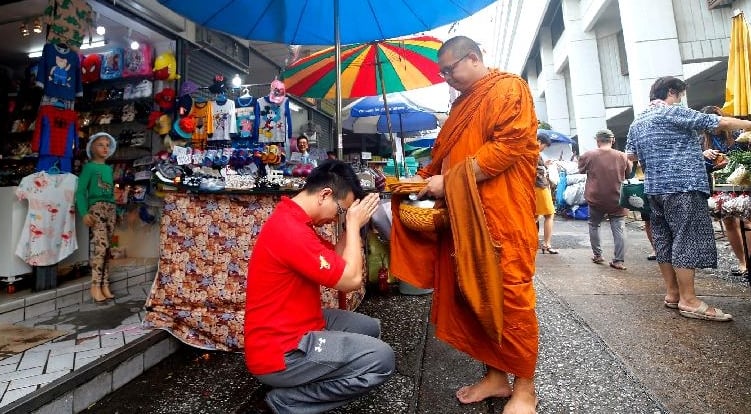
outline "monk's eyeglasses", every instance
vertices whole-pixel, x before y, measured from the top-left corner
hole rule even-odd
[[[461,61],[468,57],[471,53],[472,52],[469,52],[459,59],[452,64],[443,68],[441,68],[439,72],[439,76],[444,79],[453,75],[453,72]]]

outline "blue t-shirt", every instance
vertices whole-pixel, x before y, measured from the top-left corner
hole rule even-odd
[[[78,54],[66,47],[50,43],[44,45],[42,56],[38,65],[36,83],[43,88],[46,96],[72,101],[77,97],[83,96],[83,91],[81,75],[80,62]]]
[[[703,157],[701,144],[696,131],[716,129],[721,119],[718,115],[704,113],[680,106],[661,104],[653,104],[635,118],[629,129],[626,146],[626,153],[636,155],[645,173],[645,193],[650,195],[679,193],[693,191],[698,191],[709,194],[710,190]]]

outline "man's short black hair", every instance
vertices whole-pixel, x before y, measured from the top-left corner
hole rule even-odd
[[[442,56],[447,51],[451,51],[454,57],[459,58],[467,55],[470,53],[474,53],[481,62],[483,58],[482,53],[477,43],[469,37],[463,36],[455,36],[455,37],[448,39],[438,50],[437,56]]]
[[[541,133],[538,133],[537,136],[537,141],[544,145],[549,146],[553,143],[552,142],[550,138],[546,135]]]
[[[340,160],[324,160],[315,168],[311,172],[307,178],[303,190],[309,193],[314,193],[324,188],[332,188],[335,199],[340,200],[344,200],[351,191],[354,195],[355,199],[361,199],[366,195],[356,174],[350,165]]]
[[[687,89],[687,84],[682,80],[672,76],[665,76],[657,79],[653,84],[650,90],[650,101],[656,99],[665,100],[671,91],[676,94],[683,92]]]

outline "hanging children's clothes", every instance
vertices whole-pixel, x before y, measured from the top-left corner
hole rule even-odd
[[[94,14],[92,8],[86,0],[50,0],[47,7],[44,12],[44,23],[48,26],[47,41],[55,43],[60,42],[69,44],[77,49],[82,45],[87,36],[90,41],[92,34],[92,27],[94,23]]]
[[[289,111],[289,101],[286,97],[280,104],[271,103],[266,96],[258,98],[256,112],[260,118],[257,122],[258,124],[258,141],[262,143],[287,143],[291,137],[292,129],[291,119]]]
[[[65,172],[72,172],[72,166],[73,150],[77,137],[76,127],[77,123],[77,115],[75,111],[67,109],[61,109],[51,105],[40,105],[36,121],[36,125],[31,142],[32,151],[40,153],[36,170],[47,170],[59,161],[59,169]]]
[[[231,134],[237,133],[237,128],[235,116],[235,105],[234,101],[225,99],[225,103],[221,104],[217,101],[212,104],[213,124],[214,131],[210,141],[229,140],[231,139],[230,133]]]
[[[236,129],[238,134],[241,139],[250,140],[256,140],[258,136],[257,133],[258,131],[256,121],[257,123],[256,110],[256,99],[248,94],[237,98],[235,108]]]
[[[201,102],[194,101],[190,114],[196,121],[196,127],[192,136],[192,140],[191,144],[193,148],[201,149],[205,149],[209,134],[213,134],[214,130],[212,111],[212,105],[211,101]]]
[[[74,175],[66,173],[53,174],[42,171],[24,177],[16,190],[16,195],[20,200],[27,199],[29,204],[27,217],[15,253],[19,257],[31,266],[48,266],[56,264],[70,255],[78,248],[75,227],[76,219],[74,206],[75,192],[78,178]]]
[[[68,47],[61,44],[46,43],[43,49],[42,56],[38,64],[36,80],[37,85],[44,89],[44,95],[65,100],[72,101],[77,97],[83,96],[83,91],[79,55]]]

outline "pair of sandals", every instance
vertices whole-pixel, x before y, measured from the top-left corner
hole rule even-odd
[[[612,268],[619,270],[627,270],[627,268],[622,261],[618,261],[612,260],[614,261],[609,262],[609,266]],[[606,261],[605,260],[602,256],[593,256],[591,260],[592,260],[593,263],[598,264],[602,264]]]

